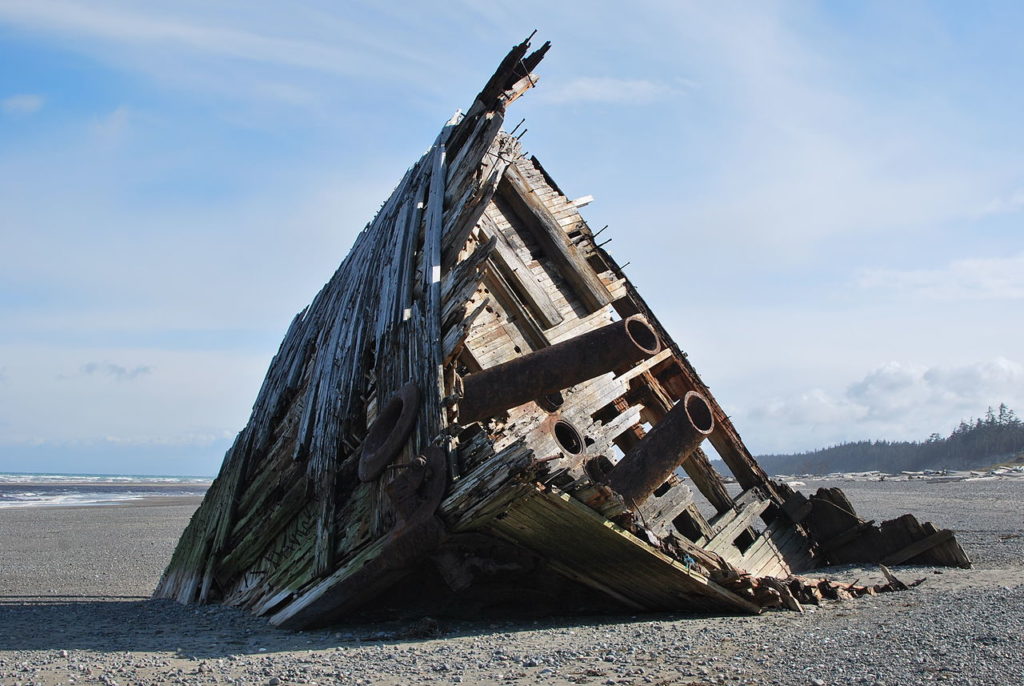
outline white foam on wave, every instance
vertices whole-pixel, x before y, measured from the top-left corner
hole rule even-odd
[[[13,509],[39,507],[57,507],[106,505],[142,499],[144,495],[125,493],[96,493],[86,492],[45,494],[25,491],[17,493],[0,494],[0,509]]]
[[[80,483],[113,484],[205,484],[211,481],[211,477],[181,476],[120,475],[72,474],[14,473],[0,473],[0,483],[13,484],[57,484]]]

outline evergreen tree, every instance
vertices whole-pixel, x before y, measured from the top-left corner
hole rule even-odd
[[[775,473],[827,473],[839,471],[872,471],[895,472],[907,470],[940,469],[966,469],[981,468],[1020,457],[1024,460],[1024,424],[1004,402],[997,409],[987,408],[984,418],[961,420],[946,439],[934,432],[923,442],[896,442],[880,440],[845,443],[814,451],[787,455],[765,455],[758,459],[768,471]]]

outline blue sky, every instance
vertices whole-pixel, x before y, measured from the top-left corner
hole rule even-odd
[[[508,48],[535,29],[554,46],[539,70],[542,85],[514,105],[510,120],[526,117],[524,141],[570,196],[595,195],[584,214],[594,228],[608,225],[609,248],[692,359],[755,452],[799,450],[859,438],[923,438],[1002,401],[1024,412],[1024,126],[1023,5],[1017,2],[631,3],[594,2],[68,2],[0,0],[0,470],[212,474],[235,433],[243,426],[267,365],[290,319],[331,275],[358,232],[456,107],[465,108]]]

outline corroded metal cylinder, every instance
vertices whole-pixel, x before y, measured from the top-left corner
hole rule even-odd
[[[641,441],[622,458],[608,474],[608,485],[622,496],[628,506],[634,508],[642,504],[686,459],[714,429],[714,418],[707,400],[699,393],[691,390],[661,419]]]
[[[465,424],[494,416],[508,409],[559,391],[608,372],[618,370],[660,352],[661,344],[657,334],[642,315],[636,315],[468,376],[463,381],[463,397],[459,403],[458,422]]]

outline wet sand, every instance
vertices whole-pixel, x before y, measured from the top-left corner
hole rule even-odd
[[[523,622],[420,622],[371,626],[344,625],[317,632],[283,632],[242,612],[217,606],[194,608],[148,598],[199,498],[155,497],[114,506],[0,509],[0,684],[290,684],[529,683],[562,684],[906,684],[931,683],[1024,684],[1024,482],[806,483],[805,493],[825,484],[844,487],[862,516],[880,521],[909,511],[955,530],[978,569],[898,568],[903,579],[927,578],[922,586],[904,593],[827,604],[808,613],[770,612],[760,616],[647,615],[597,618],[560,618]],[[881,576],[873,569],[844,568],[828,574],[847,580],[878,581]]]

